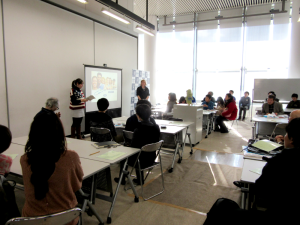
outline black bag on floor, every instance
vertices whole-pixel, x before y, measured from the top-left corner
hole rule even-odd
[[[222,221],[227,214],[229,212],[235,210],[240,209],[239,205],[235,202],[229,199],[223,198],[219,198],[214,204],[210,210],[207,214],[207,218],[203,225],[207,225],[218,224]]]
[[[14,192],[15,182],[11,181],[8,181],[4,176],[0,175],[0,210],[1,214],[0,219],[0,225],[4,225],[9,219],[21,216],[16,203],[15,194]]]

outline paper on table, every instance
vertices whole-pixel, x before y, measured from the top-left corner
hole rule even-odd
[[[86,99],[88,100],[92,100],[96,98],[92,95],[88,96]]]
[[[5,154],[3,155],[10,156],[13,160],[19,155],[17,154]]]
[[[268,140],[261,140],[253,144],[252,145],[252,146],[257,148],[261,150],[269,152],[276,149],[277,148],[281,147],[283,145],[278,144],[274,142],[272,142]]]
[[[262,173],[262,168],[258,168],[250,170],[250,172],[257,173],[255,174],[261,175]]]
[[[126,153],[122,152],[112,151],[114,150],[107,152],[107,153],[100,155],[96,156],[99,158],[110,160],[114,160],[120,157]]]

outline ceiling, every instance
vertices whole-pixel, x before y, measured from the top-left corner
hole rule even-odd
[[[196,12],[216,11],[219,10],[249,6],[277,3],[283,0],[148,0],[148,16],[156,16],[160,17],[165,16],[174,16],[192,14]],[[134,0],[134,13],[143,18],[145,17],[146,13],[146,0]]]

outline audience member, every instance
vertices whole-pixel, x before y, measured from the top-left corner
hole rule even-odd
[[[249,92],[247,90],[244,94],[244,96],[240,99],[239,106],[239,115],[238,120],[241,120],[241,115],[243,111],[243,116],[242,120],[245,120],[246,111],[250,109],[250,106],[251,100],[249,96]]]
[[[255,209],[249,210],[244,210],[237,207],[232,207],[232,201],[227,199],[218,199],[214,206],[207,215],[208,215],[204,225],[219,224],[226,224],[237,225],[242,223],[248,225],[257,224],[261,225],[270,224],[294,224],[298,219],[299,207],[294,204],[300,201],[300,196],[293,190],[291,190],[291,185],[289,185],[298,175],[298,163],[300,155],[300,118],[295,118],[287,125],[284,145],[285,149],[280,153],[269,159],[263,169],[260,177],[256,180],[253,189],[256,201],[256,205],[263,205],[266,211],[259,211]]]
[[[282,104],[275,101],[275,96],[273,95],[269,95],[267,101],[267,103],[264,103],[262,106],[262,113],[265,115],[272,114],[273,112],[277,115],[283,114],[284,112],[282,106]]]
[[[137,115],[135,114],[133,115],[127,119],[126,123],[125,130],[129,131],[134,132],[135,129],[138,128],[138,124],[139,125],[141,121],[139,121]],[[147,105],[151,110],[151,103],[149,101],[145,100],[141,100],[137,102],[137,106],[142,105]],[[155,120],[151,117],[149,117],[149,121],[154,124],[156,124]]]
[[[1,125],[0,126],[0,134],[1,138],[0,155],[0,175],[7,176],[10,171],[10,168],[12,164],[12,158],[9,156],[2,154],[4,151],[8,149],[11,143],[12,137],[10,130],[5,126]]]
[[[226,108],[223,111],[221,115],[216,118],[215,131],[219,131],[222,133],[228,133],[228,130],[225,124],[224,123],[225,120],[235,120],[237,115],[237,110],[236,103],[230,93],[227,93],[225,99],[226,100],[225,105]]]
[[[211,100],[213,103],[214,105],[216,102],[216,101],[214,97],[213,98],[213,93],[214,92],[210,91],[208,93],[203,99],[202,102],[204,102],[207,95],[209,95],[211,96]]]
[[[289,117],[289,122],[296,118],[300,118],[300,110],[295,110],[293,111],[292,111]],[[275,138],[275,139],[277,143],[281,143],[281,145],[284,141],[284,137],[281,135],[277,135]]]
[[[179,100],[179,103],[177,104],[186,104],[186,99],[183,95]]]
[[[291,100],[287,106],[287,108],[300,108],[300,100],[296,100],[298,99],[298,94],[294,93],[291,97],[292,97],[292,102]]]
[[[22,213],[22,216],[27,217],[33,217],[56,213],[76,207],[77,201],[75,194],[82,186],[83,173],[79,157],[75,151],[67,150],[66,141],[63,127],[59,118],[52,123],[47,122],[48,117],[44,116],[45,117],[40,116],[38,121],[35,119],[32,123],[30,128],[29,137],[25,149],[25,153],[20,160],[22,170],[25,192],[25,202]],[[77,224],[79,217],[70,224]]]
[[[216,115],[221,115],[225,107],[225,105],[224,101],[222,97],[218,97],[217,102],[217,107],[213,108],[218,110],[216,113]]]
[[[48,116],[48,119],[51,121],[56,120],[56,117],[60,117],[61,115],[61,113],[60,112],[56,113],[54,112],[59,109],[59,102],[57,98],[52,97],[48,99],[47,99],[44,107],[36,114],[35,118],[41,116]]]
[[[268,96],[271,95],[273,95],[275,98],[274,98],[276,102],[279,102],[279,99],[275,97],[277,96],[276,95],[274,91],[270,91],[269,93],[268,91]],[[269,98],[266,98],[266,103],[268,99]]]
[[[168,101],[167,106],[166,113],[172,112],[172,110],[175,104],[177,104],[176,94],[174,93],[169,93],[168,99],[170,100]]]
[[[211,100],[211,96],[210,95],[206,95],[205,100],[202,104],[203,105],[203,109],[205,110],[210,109],[211,111],[214,107],[214,104]]]
[[[117,142],[121,141],[119,139],[121,138],[117,138],[117,133],[113,122],[112,119],[106,112],[109,106],[109,103],[107,99],[106,98],[102,98],[97,101],[98,112],[94,113],[91,119],[90,124],[91,127],[106,128],[110,130],[110,134],[102,135],[95,135],[93,141],[97,142],[110,141],[112,138]]]
[[[147,104],[141,104],[136,107],[136,118],[140,121],[137,127],[134,131],[133,138],[131,142],[131,147],[140,148],[148,144],[155,143],[159,141],[160,135],[160,131],[159,126],[151,122],[150,123],[151,109]],[[150,166],[154,163],[156,156],[156,152],[141,152],[139,159],[141,168],[145,168]],[[136,154],[128,158],[128,165],[133,166],[136,161],[138,154]],[[136,169],[137,179],[132,180],[136,183],[140,185],[140,179],[139,172],[136,164]],[[125,160],[120,163],[120,175],[124,166]],[[125,185],[125,179],[123,175],[123,179],[121,183]],[[117,182],[119,182],[119,178],[113,179]],[[143,172],[141,179],[144,180]]]
[[[234,92],[235,91],[231,90],[229,92],[232,96],[232,97],[236,103],[236,98],[233,96]]]

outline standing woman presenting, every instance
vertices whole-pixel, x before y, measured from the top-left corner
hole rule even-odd
[[[136,94],[138,98],[138,100],[148,100],[150,95],[149,89],[146,86],[146,82],[145,80],[141,80],[141,86],[137,88]]]
[[[71,130],[71,138],[75,138],[75,131],[77,135],[77,139],[82,139],[81,134],[81,123],[84,116],[84,112],[85,104],[88,100],[83,97],[85,97],[81,89],[82,88],[84,83],[82,79],[78,78],[72,82],[72,86],[70,94],[70,104],[69,108],[71,109],[72,113],[73,125],[72,123]]]

